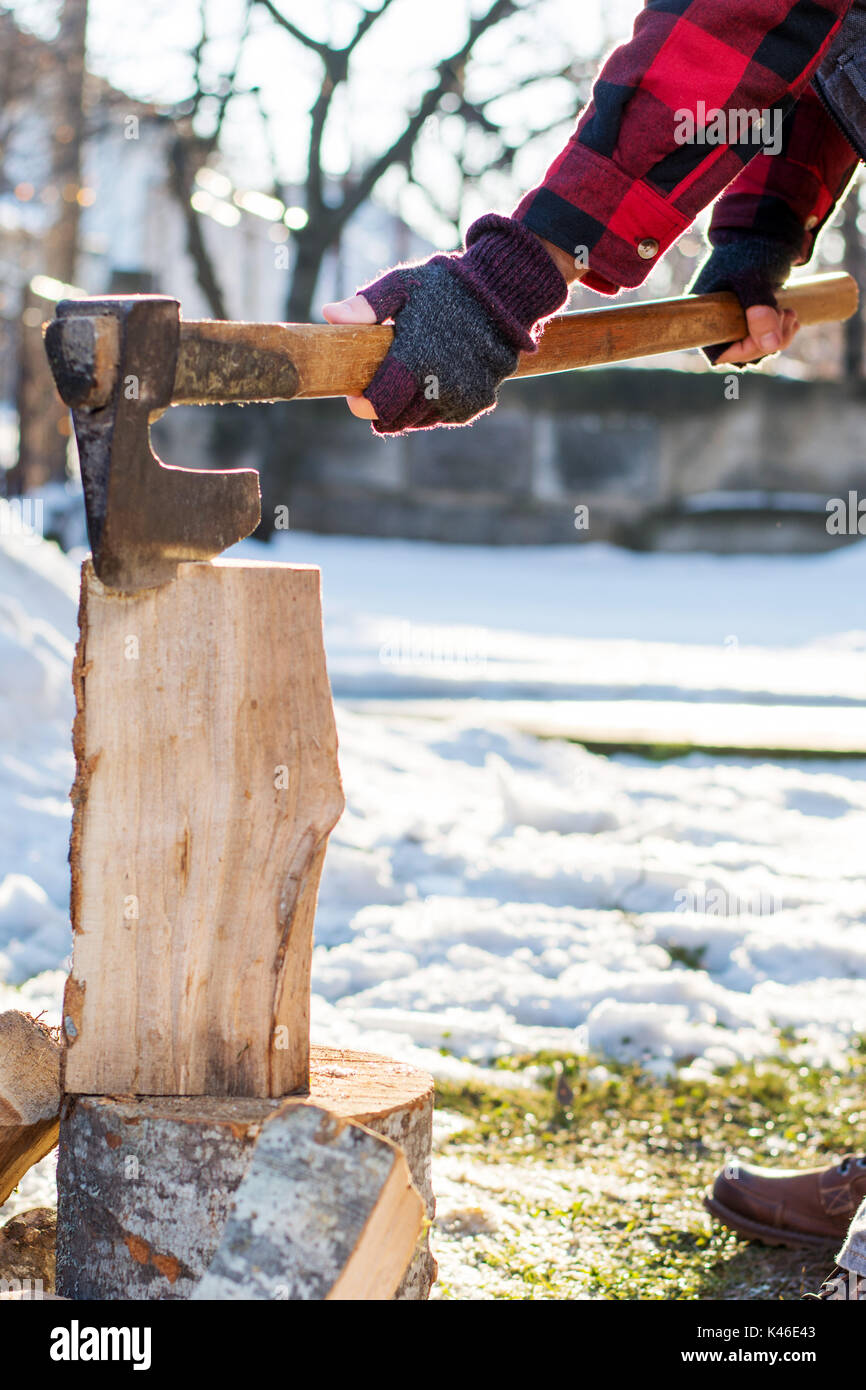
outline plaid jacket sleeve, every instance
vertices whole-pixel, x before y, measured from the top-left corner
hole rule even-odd
[[[549,169],[542,184],[523,198],[514,215],[534,232],[581,259],[588,268],[582,283],[605,294],[639,285],[668,248],[696,217],[756,156],[759,147],[751,137],[741,143],[683,142],[682,112],[690,112],[699,131],[712,112],[780,111],[785,119],[792,112],[852,0],[650,0],[636,21],[633,38],[610,55],[595,84],[592,98],[568,144]]]
[[[742,233],[754,233],[786,242],[794,250],[794,264],[805,264],[811,257],[817,236],[845,192],[860,159],[812,87],[808,88],[785,121],[782,148],[776,155],[755,157],[726,189],[714,208],[710,229],[710,242],[725,240]]]

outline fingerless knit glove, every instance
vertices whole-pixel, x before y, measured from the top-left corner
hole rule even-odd
[[[372,428],[381,434],[468,423],[495,406],[501,382],[516,369],[519,352],[537,350],[538,324],[564,304],[569,294],[566,281],[536,236],[512,219],[488,213],[468,228],[465,252],[435,256],[425,263],[399,267],[357,292],[369,302],[379,322],[394,319],[394,345],[364,393],[378,413]]]
[[[735,293],[745,311],[756,305],[767,305],[777,309],[776,291],[784,285],[789,276],[796,253],[790,246],[775,239],[748,235],[732,235],[716,245],[690,288],[690,294],[701,294],[729,290]],[[731,344],[726,343],[703,348],[704,353],[712,365]]]

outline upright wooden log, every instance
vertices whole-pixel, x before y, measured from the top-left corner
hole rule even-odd
[[[309,979],[314,911],[327,837],[343,808],[333,712],[322,641],[319,570],[308,566],[218,561],[179,565],[176,581],[130,595],[103,587],[88,562],[84,565],[74,682],[76,691],[74,816],[71,848],[74,961],[65,994],[65,1090],[76,1094],[282,1096],[306,1087],[309,1078]]]
[[[58,1137],[60,1101],[59,1073],[60,1069],[60,1049],[47,1028],[24,1013],[10,1011],[0,1014],[0,1207],[4,1203],[23,1175],[56,1145]]]
[[[223,1097],[139,1098],[82,1096],[67,1098],[62,1119],[58,1187],[57,1292],[73,1299],[175,1300],[189,1298],[211,1264],[223,1238],[234,1196],[251,1165],[256,1142],[265,1121],[282,1107],[279,1100]],[[328,1110],[342,1120],[353,1120],[399,1144],[430,1219],[434,1215],[430,1177],[433,1095],[432,1078],[414,1068],[368,1054],[313,1048],[310,1091],[299,1103]],[[395,1298],[425,1300],[437,1272],[425,1231]]]

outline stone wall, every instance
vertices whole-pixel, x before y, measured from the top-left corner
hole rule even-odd
[[[613,368],[506,383],[498,410],[468,430],[442,430],[383,440],[350,416],[342,401],[302,401],[273,407],[174,410],[155,427],[154,438],[167,461],[196,466],[255,466],[262,469],[266,525],[279,505],[289,508],[292,529],[416,538],[457,543],[530,544],[609,540],[641,548],[814,549],[826,544],[826,500],[856,490],[866,497],[866,389],[746,374],[738,379],[739,399],[727,400],[725,375],[638,368]]]

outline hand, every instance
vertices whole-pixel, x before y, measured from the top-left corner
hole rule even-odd
[[[713,293],[717,291],[733,291],[745,311],[748,333],[740,341],[707,346],[702,351],[713,366],[728,364],[737,366],[756,362],[789,346],[800,326],[793,311],[782,311],[777,308],[776,294],[786,282],[797,259],[796,249],[784,240],[748,232],[736,233],[728,230],[722,239],[720,233],[711,253],[690,287],[690,294]]]
[[[767,305],[754,305],[746,311],[748,334],[745,338],[732,344],[715,361],[715,365],[732,364],[739,365],[754,362],[788,348],[793,341],[800,327],[795,311],[790,309],[779,310]]]
[[[370,420],[377,434],[400,434],[406,431],[471,423],[496,405],[500,383],[515,371],[521,351],[535,352],[539,326],[568,299],[567,281],[540,239],[513,219],[487,213],[467,230],[465,251],[451,255],[435,255],[424,263],[395,267],[350,299],[324,306],[327,322],[346,324],[394,323],[393,344],[361,397],[348,398],[350,408],[357,417]]]
[[[375,313],[363,295],[356,295],[342,301],[326,304],[322,310],[325,320],[331,324],[373,324],[377,322]],[[378,418],[377,413],[371,402],[364,396],[348,396],[346,400],[352,414],[361,419],[374,420]]]
[[[334,324],[373,324],[378,322],[376,313],[363,295],[357,294],[342,301],[329,303],[323,306],[322,312],[327,323]],[[584,270],[576,266],[572,257],[544,238],[537,238],[553,261],[566,283],[582,278]],[[346,397],[349,409],[357,418],[374,421],[378,419],[378,414],[371,401],[364,395]]]

